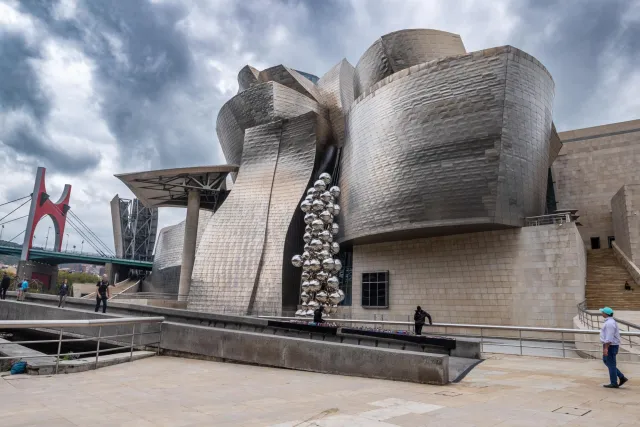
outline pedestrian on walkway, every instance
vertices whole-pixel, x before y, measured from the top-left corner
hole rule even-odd
[[[421,309],[418,305],[414,315],[415,329],[415,335],[421,335],[422,328],[425,323],[425,319],[428,318],[429,320],[429,324],[432,325],[432,319],[429,313]]]
[[[609,384],[604,385],[605,388],[618,388],[629,380],[617,369],[617,364],[616,357],[618,353],[621,339],[619,329],[617,323],[613,317],[614,312],[610,307],[605,307],[599,310],[605,319],[603,326],[601,330],[600,339],[603,345],[603,362],[608,368],[610,380]]]
[[[106,314],[107,305],[107,301],[110,296],[109,283],[107,279],[107,275],[104,274],[102,280],[97,283],[96,303],[95,312],[99,312],[98,311],[102,302],[103,308],[102,312]]]
[[[64,308],[69,290],[68,282],[67,279],[64,279],[62,285],[60,286],[59,293],[59,303],[58,307],[60,308]]]
[[[24,278],[21,284],[18,288],[18,298],[17,296],[18,301],[24,301],[29,285],[29,284],[26,278]]]
[[[11,281],[11,280],[9,276],[6,272],[4,272],[0,284],[0,300],[5,300],[6,298],[6,293],[10,285]]]

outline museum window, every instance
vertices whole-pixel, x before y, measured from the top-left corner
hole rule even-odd
[[[388,270],[383,272],[370,272],[362,274],[362,307],[388,308],[389,304],[389,274]]]
[[[608,246],[610,249],[613,248],[613,243],[615,240],[615,236],[608,236]]]
[[[600,238],[598,237],[591,237],[590,239],[591,245],[591,249],[600,249]]]

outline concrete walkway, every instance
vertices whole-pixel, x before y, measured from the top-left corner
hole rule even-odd
[[[617,427],[640,426],[640,365],[622,365],[622,369],[632,380],[623,389],[609,390],[600,387],[607,380],[603,363],[592,361],[508,356],[504,355],[482,362],[461,383],[448,386],[433,386],[222,363],[164,357],[158,357],[77,374],[39,377],[19,376],[0,378],[0,426],[132,426],[264,426],[297,427],[324,426],[374,427],[467,426],[598,426]]]

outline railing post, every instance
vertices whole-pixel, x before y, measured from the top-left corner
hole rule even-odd
[[[564,332],[561,332],[562,346],[563,358],[566,358],[565,349],[565,345]]]
[[[522,340],[522,331],[520,328],[519,333],[519,339],[520,353],[521,357],[523,355]]]
[[[481,346],[481,353],[484,352],[484,347],[483,332],[483,328],[480,328],[481,342],[480,340]]]
[[[156,355],[159,355],[161,342],[162,340],[162,323],[159,324],[160,328],[159,335],[157,346],[157,350]]]
[[[98,360],[100,348],[101,332],[102,326],[99,326],[99,331],[97,345],[96,353],[95,368],[96,370],[98,367]]]
[[[58,374],[60,358],[61,348],[63,333],[63,329],[65,329],[61,327],[60,330],[58,344],[57,355],[55,371],[55,374]]]
[[[130,363],[133,359],[133,352],[135,333],[135,328],[136,324],[134,323],[132,327],[132,333],[130,351]]]

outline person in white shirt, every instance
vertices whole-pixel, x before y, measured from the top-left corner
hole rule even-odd
[[[611,308],[606,307],[599,310],[605,319],[600,335],[600,340],[603,345],[603,361],[609,371],[610,383],[603,386],[606,388],[618,388],[629,380],[617,369],[616,357],[618,353],[620,342],[620,333],[617,323],[613,317],[614,312]],[[618,379],[620,380],[618,384]]]

